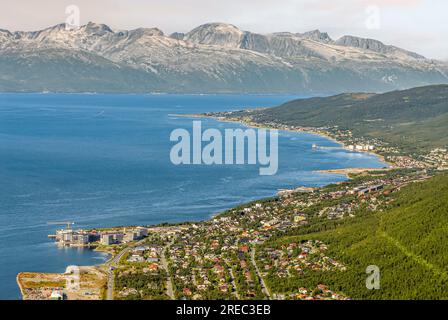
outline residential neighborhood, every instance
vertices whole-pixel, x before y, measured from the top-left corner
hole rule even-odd
[[[324,242],[318,239],[311,239],[274,246],[269,245],[269,240],[298,228],[305,228],[311,220],[322,219],[336,220],[356,216],[359,212],[381,210],[389,204],[391,195],[410,183],[427,180],[430,176],[425,170],[414,170],[404,175],[399,171],[383,170],[360,175],[353,179],[339,184],[311,190],[299,188],[275,198],[258,201],[229,210],[208,221],[167,226],[147,227],[147,236],[123,256],[114,271],[115,277],[115,297],[123,299],[151,298],[156,299],[184,299],[188,300],[211,299],[350,299],[325,283],[318,283],[314,286],[297,288],[296,292],[273,291],[270,287],[272,279],[300,277],[300,274],[316,271],[333,272],[344,272],[348,268],[329,253],[331,248]],[[145,279],[144,283],[137,279]]]

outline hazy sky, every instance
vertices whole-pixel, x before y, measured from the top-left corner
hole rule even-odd
[[[316,29],[328,32],[333,39],[346,34],[373,38],[417,52],[431,58],[448,59],[448,0],[442,0],[37,0],[1,0],[0,28],[12,30],[35,30],[66,21],[67,16],[65,10],[68,5],[77,5],[80,9],[81,24],[91,21],[107,24],[114,29],[127,29],[141,27],[158,27],[166,33],[177,31],[185,32],[205,22],[222,22],[231,23],[245,30],[262,33],[282,31],[301,32]]]

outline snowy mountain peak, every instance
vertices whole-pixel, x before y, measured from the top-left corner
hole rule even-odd
[[[235,26],[230,24],[220,23],[209,23],[200,26],[194,29],[186,34],[184,40],[189,41],[200,44],[215,45],[223,46],[228,47],[239,47],[242,38],[245,33]]]
[[[163,37],[164,35],[163,31],[157,28],[140,28],[130,31],[131,34],[138,36],[156,36]]]
[[[5,39],[12,37],[12,33],[10,31],[2,29],[0,29],[0,39],[4,38]]]
[[[216,23],[209,23],[201,25],[190,32],[196,32],[205,31],[215,33],[219,33],[224,34],[228,33],[233,34],[242,34],[243,32],[237,27],[235,25],[224,23],[214,22]]]
[[[177,33],[167,36],[158,28],[144,28],[114,31],[106,25],[91,22],[79,28],[71,29],[62,24],[35,32],[12,32],[0,29],[0,91],[28,90],[81,91],[133,91],[232,92],[254,92],[377,91],[436,83],[448,82],[448,66],[444,63],[425,59],[420,55],[374,40],[349,36],[333,41],[327,33],[316,30],[303,33],[284,32],[264,35],[241,30],[234,25],[222,23],[209,23],[198,27],[186,34]]]
[[[337,45],[352,47],[360,48],[377,52],[384,52],[387,46],[383,43],[377,40],[347,35],[338,39],[336,42]]]
[[[7,30],[0,29],[0,45],[4,43],[8,43],[12,38],[13,37],[12,33]]]
[[[315,29],[317,30],[314,30],[299,34],[297,34],[298,36],[303,38],[320,42],[325,43],[332,43],[334,42],[328,34],[329,33],[323,32],[319,31],[321,30]]]
[[[335,42],[336,45],[350,47],[358,48],[375,52],[383,54],[389,54],[399,58],[425,59],[426,58],[420,55],[394,46],[386,45],[380,41],[372,39],[358,37],[354,36],[347,35],[342,37]]]
[[[45,29],[40,32],[56,32],[64,30],[66,30],[66,25],[65,23],[62,23],[55,25]]]
[[[110,33],[113,33],[112,29],[108,26],[104,24],[100,24],[92,22],[90,22],[86,25],[81,27],[81,30],[83,30],[87,33],[90,34],[99,35],[99,36]]]

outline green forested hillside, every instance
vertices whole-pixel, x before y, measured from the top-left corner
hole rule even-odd
[[[300,287],[314,287],[320,283],[328,284],[332,290],[341,292],[354,299],[448,299],[448,175],[442,175],[422,183],[411,184],[396,194],[388,208],[382,212],[370,213],[366,212],[344,222],[336,228],[331,222],[320,228],[326,231],[310,232],[303,231],[295,236],[283,237],[269,242],[264,246],[278,246],[287,243],[314,239],[324,241],[329,247],[329,255],[341,262],[347,267],[347,271],[308,271],[296,277],[288,278],[279,278],[273,273],[267,279],[271,290],[279,292],[292,292]],[[381,273],[381,290],[368,290],[365,285],[367,276],[366,269],[370,265],[377,265]]]
[[[327,126],[336,126],[352,130],[355,134],[367,137],[374,137],[393,144],[399,144],[401,149],[407,152],[426,152],[436,147],[442,147],[448,145],[448,85],[439,85],[416,88],[402,91],[396,91],[383,94],[372,94],[360,93],[344,94],[330,97],[305,99],[292,101],[278,107],[261,110],[251,113],[251,117],[258,122],[267,122],[274,121],[289,125],[318,127]]]

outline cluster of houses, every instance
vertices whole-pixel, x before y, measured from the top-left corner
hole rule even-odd
[[[410,156],[396,155],[387,156],[387,161],[394,163],[393,167],[400,168],[416,168],[421,169],[434,168],[438,170],[448,170],[448,152],[446,148],[438,148],[431,150],[428,154],[415,158]]]
[[[161,267],[160,261],[162,248],[158,246],[152,246],[146,245],[148,246],[138,246],[132,249],[127,259],[127,262],[132,263],[146,263],[145,271],[150,272],[154,272],[158,271]]]
[[[205,222],[150,228],[151,237],[157,236],[160,241],[153,245],[134,248],[127,259],[128,263],[145,263],[145,267],[160,268],[160,256],[162,248],[166,248],[165,256],[174,290],[175,297],[179,299],[206,299],[220,294],[219,299],[266,298],[265,291],[259,289],[261,281],[274,270],[276,275],[287,277],[294,276],[307,269],[320,270],[344,270],[344,266],[326,254],[327,248],[325,244],[317,240],[300,243],[291,243],[283,247],[264,248],[263,244],[274,235],[308,224],[310,217],[323,209],[329,217],[337,218],[346,214],[355,214],[358,207],[364,204],[373,210],[381,204],[378,199],[385,201],[390,198],[380,196],[393,192],[414,181],[420,181],[428,178],[426,171],[422,170],[411,174],[405,175],[381,172],[377,173],[375,177],[357,182],[344,182],[337,186],[319,189],[296,190],[276,199],[255,202],[229,210],[225,213]],[[281,292],[273,292],[273,297],[312,299],[346,298],[327,289],[309,288],[283,297]],[[121,241],[120,230],[108,231],[109,237],[108,242]],[[253,250],[257,244],[259,249]],[[258,268],[254,262],[258,260]]]
[[[200,235],[198,229],[192,226],[187,235],[183,233],[175,244],[168,249],[169,262],[173,267],[174,272],[172,276],[174,282],[179,289],[178,296],[181,297],[197,299],[204,298],[204,294],[209,290],[217,289],[223,294],[229,294],[234,289],[229,279],[231,278],[229,269],[223,258],[225,253],[236,248],[231,242],[227,241],[222,242],[216,239],[204,239],[204,241],[200,241],[201,238],[207,238]],[[217,252],[218,248],[220,252]]]
[[[282,130],[309,132],[321,135],[330,136],[336,140],[342,142],[348,150],[360,152],[376,152],[385,156],[385,160],[392,163],[394,168],[411,168],[415,169],[434,168],[441,170],[448,170],[448,155],[447,148],[437,148],[432,150],[429,154],[422,156],[404,156],[398,147],[387,144],[376,138],[367,138],[355,136],[351,130],[341,128],[337,126],[309,127],[303,127],[283,124],[276,121],[268,121],[257,119],[249,109],[244,115],[240,115],[229,112],[213,113],[208,115],[214,117],[241,122],[254,127],[260,126]],[[317,146],[313,144],[313,149]]]
[[[346,149],[361,152],[371,152],[375,150],[379,147],[383,148],[381,141],[372,138],[367,141],[360,138],[355,138],[350,130],[342,129],[337,126],[331,127],[327,126],[321,127],[303,127],[283,124],[276,121],[267,122],[263,120],[263,127],[274,128],[281,130],[296,131],[309,132],[321,135],[330,135],[339,141],[343,141],[346,146]],[[261,124],[249,114],[243,117],[236,116],[230,112],[214,113],[211,115],[216,117],[241,122],[246,124],[249,126],[257,126]],[[318,147],[313,145],[313,149]]]
[[[320,210],[318,215],[322,217],[323,216],[324,216],[331,220],[337,219],[341,219],[347,216],[352,217],[354,216],[354,210],[355,210],[359,207],[359,203],[354,201],[351,201],[353,202],[338,204],[331,207],[326,207]]]
[[[317,287],[311,290],[303,287],[299,288],[297,293],[293,293],[286,295],[279,295],[278,299],[301,300],[351,300],[343,295],[339,293],[335,293],[335,292],[329,289],[329,287],[323,284],[319,284]]]
[[[431,152],[427,155],[423,157],[425,161],[426,162],[430,164],[431,166],[435,167],[439,170],[448,170],[448,152],[446,148],[438,148],[431,150]]]
[[[428,168],[431,166],[429,164],[423,161],[415,159],[409,156],[393,155],[386,157],[386,160],[393,163],[393,168],[414,168],[423,169]]]
[[[307,269],[312,270],[334,271],[337,270],[343,271],[347,268],[340,263],[326,255],[327,247],[324,243],[318,240],[309,240],[302,243],[293,242],[277,248],[267,247],[269,248],[264,248],[259,252],[258,257],[263,267],[262,275],[266,276],[270,273],[274,274],[278,277],[290,277],[302,273]]]
[[[222,294],[231,294],[240,297],[253,297],[257,294],[255,287],[259,280],[254,272],[255,268],[252,261],[248,258],[252,245],[264,243],[275,231],[286,231],[293,227],[297,227],[308,223],[306,214],[297,209],[285,210],[301,202],[292,198],[285,198],[275,205],[268,203],[258,202],[245,207],[231,210],[229,215],[220,216],[202,224],[194,224],[186,226],[183,230],[179,230],[176,243],[169,248],[168,253],[169,260],[174,270],[173,279],[176,283],[176,287],[183,288],[179,296],[195,297],[217,287]],[[235,286],[235,280],[238,276],[243,280],[245,288]],[[239,267],[234,270],[234,266]]]

